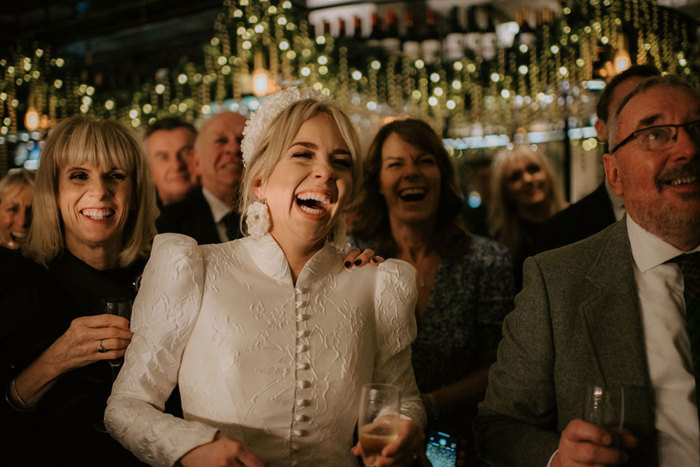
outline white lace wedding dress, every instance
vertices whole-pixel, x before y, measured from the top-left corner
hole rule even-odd
[[[225,244],[198,246],[190,237],[174,234],[157,235],[134,307],[131,327],[134,335],[105,412],[105,422],[112,436],[150,465],[170,466],[191,449],[213,440],[217,431],[248,446],[270,465],[357,466],[350,450],[358,411],[360,388],[366,382],[391,382],[402,388],[402,412],[424,426],[424,415],[411,364],[410,344],[415,337],[415,270],[404,261],[388,260],[378,267],[342,268],[342,254],[327,244],[308,261],[294,285],[284,253],[269,234],[257,240],[249,237]],[[164,402],[177,383],[181,394],[184,420],[162,413]]]

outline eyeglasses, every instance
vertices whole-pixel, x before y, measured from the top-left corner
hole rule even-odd
[[[672,148],[677,140],[679,128],[683,127],[693,140],[700,141],[700,120],[693,121],[680,124],[673,124],[657,125],[637,130],[633,132],[614,147],[610,152],[612,154],[624,145],[634,140],[638,140],[639,145],[643,150],[650,151],[663,151]]]

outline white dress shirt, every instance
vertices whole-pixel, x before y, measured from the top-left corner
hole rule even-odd
[[[667,261],[685,252],[674,247],[639,226],[631,217],[627,216],[626,220],[634,263],[634,273],[640,305],[650,377],[655,399],[655,423],[659,439],[660,467],[700,466],[700,431],[699,424],[690,344],[685,322],[685,303],[683,293],[683,278],[679,266]],[[700,251],[699,245],[692,251]]]
[[[226,230],[226,226],[223,221],[223,217],[233,210],[229,206],[218,198],[208,190],[202,186],[202,192],[211,210],[216,226],[218,235],[222,243],[228,242],[229,240]]]

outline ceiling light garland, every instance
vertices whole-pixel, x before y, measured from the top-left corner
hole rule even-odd
[[[314,36],[304,14],[287,0],[225,0],[213,28],[214,34],[205,47],[203,63],[185,62],[181,69],[157,74],[152,81],[132,90],[107,91],[81,77],[80,69],[67,58],[55,56],[50,47],[17,47],[0,52],[0,147],[24,128],[25,114],[30,110],[37,113],[38,131],[46,130],[60,118],[79,113],[119,119],[136,129],[166,115],[179,115],[192,122],[231,100],[238,105],[246,95],[261,96],[290,85],[310,85],[327,95],[334,95],[359,127],[369,127],[395,115],[408,114],[428,120],[446,136],[461,137],[491,134],[513,135],[521,128],[543,127],[561,130],[564,117],[578,119],[583,127],[588,123],[584,108],[585,84],[593,75],[614,73],[614,59],[653,64],[663,71],[677,74],[698,85],[700,66],[698,45],[690,42],[689,19],[650,0],[577,0],[555,17],[548,10],[541,14],[533,45],[514,43],[510,48],[499,48],[493,60],[472,54],[454,62],[411,59],[399,52],[388,52],[349,37],[335,38],[322,32]],[[0,159],[7,156],[5,148],[0,149]],[[0,171],[8,162],[0,160]]]

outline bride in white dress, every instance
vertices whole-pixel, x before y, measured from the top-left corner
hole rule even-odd
[[[360,188],[359,144],[348,118],[332,102],[307,89],[292,88],[267,98],[246,125],[242,147],[246,169],[242,186],[241,212],[246,214],[248,236],[228,243],[198,246],[193,239],[179,234],[157,235],[134,307],[131,328],[134,335],[105,412],[105,423],[111,435],[147,463],[160,466],[245,465],[274,465],[357,466],[358,460],[351,452],[362,384],[369,382],[393,383],[402,389],[402,422],[399,439],[386,447],[379,465],[410,465],[422,458],[424,413],[411,366],[411,343],[416,335],[415,310],[415,271],[408,263],[390,259],[376,267],[343,268],[346,210]],[[177,383],[181,395],[184,419],[162,413],[164,403]]]

